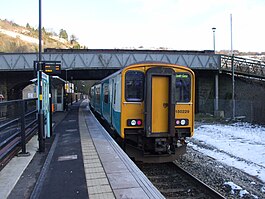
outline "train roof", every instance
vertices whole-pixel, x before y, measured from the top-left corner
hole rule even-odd
[[[92,86],[99,84],[99,83],[104,81],[114,76],[115,76],[120,73],[124,70],[128,68],[132,68],[138,66],[145,65],[149,64],[147,65],[164,65],[179,66],[184,68],[190,71],[192,71],[189,67],[175,64],[171,64],[166,62],[156,62],[152,61],[148,62],[149,61],[146,61],[142,62],[137,62],[130,65],[124,67],[112,74],[97,82]]]

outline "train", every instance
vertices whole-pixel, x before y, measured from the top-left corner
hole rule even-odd
[[[143,62],[130,65],[123,68],[93,85],[90,89],[90,109],[97,115],[110,127],[112,134],[121,145],[129,156],[133,158],[137,161],[150,162],[169,162],[174,160],[180,155],[186,152],[186,137],[193,137],[194,131],[195,91],[195,74],[191,69],[185,66],[160,62]]]

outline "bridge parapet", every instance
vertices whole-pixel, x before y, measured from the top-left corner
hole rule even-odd
[[[222,55],[221,58],[221,67],[220,69],[224,71],[232,72],[232,62],[233,60],[234,69],[235,73],[243,75],[251,76],[259,78],[265,78],[265,63],[261,61],[252,59],[247,59],[245,58],[232,56]]]
[[[97,50],[77,51],[69,52],[65,51],[59,52],[44,52],[42,55],[42,61],[61,61],[63,70],[69,68],[73,69],[92,68],[98,67],[99,68],[121,68],[134,63],[139,62],[147,61],[154,62],[163,62],[177,64],[187,66],[191,68],[198,69],[209,69],[214,70],[219,69],[221,61],[220,56],[212,53],[194,53],[197,51],[179,51],[145,50],[112,50]],[[33,62],[38,60],[38,53],[12,53],[10,54],[0,54],[0,70],[33,70]]]

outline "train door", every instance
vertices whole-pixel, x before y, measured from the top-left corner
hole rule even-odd
[[[145,127],[148,137],[158,137],[162,134],[167,134],[174,135],[175,131],[174,127],[175,121],[175,71],[169,68],[157,67],[155,68],[151,68],[147,71],[146,76],[146,89],[147,93],[145,97],[145,114],[146,112],[145,118],[146,124],[145,122]]]
[[[164,132],[164,133],[168,132],[168,117],[169,91],[169,77],[165,76],[153,76],[152,79],[152,94],[151,98],[152,98],[151,120],[152,128],[152,132],[156,133],[159,132]]]

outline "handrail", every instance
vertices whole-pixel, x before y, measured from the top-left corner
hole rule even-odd
[[[12,124],[17,122],[21,119],[17,118],[16,119],[9,121],[2,125],[0,125],[0,131],[8,126],[12,125]]]
[[[39,98],[31,98],[27,99],[21,99],[15,100],[5,101],[1,101],[0,103],[0,107],[2,105],[6,105],[13,104],[19,102],[25,101],[26,102],[31,101],[35,101]]]
[[[14,100],[10,101],[0,102],[0,107],[7,107],[6,112],[10,111],[8,106],[12,106],[13,111],[10,116],[12,120],[7,116],[7,119],[3,121],[4,123],[0,125],[0,135],[3,134],[0,137],[0,162],[6,159],[7,155],[16,151],[19,145],[22,149],[22,153],[26,155],[26,141],[31,134],[36,130],[38,126],[37,109],[37,97],[32,99],[20,100]],[[32,104],[29,102],[35,102]]]
[[[17,132],[13,134],[9,137],[0,143],[0,148],[1,148],[6,145],[20,134],[20,133],[18,130]]]
[[[233,61],[233,68],[234,66],[235,73],[243,75],[251,76],[259,78],[265,78],[265,62],[257,60],[240,57],[235,56],[221,55],[221,70],[226,71],[232,72],[232,59]]]

